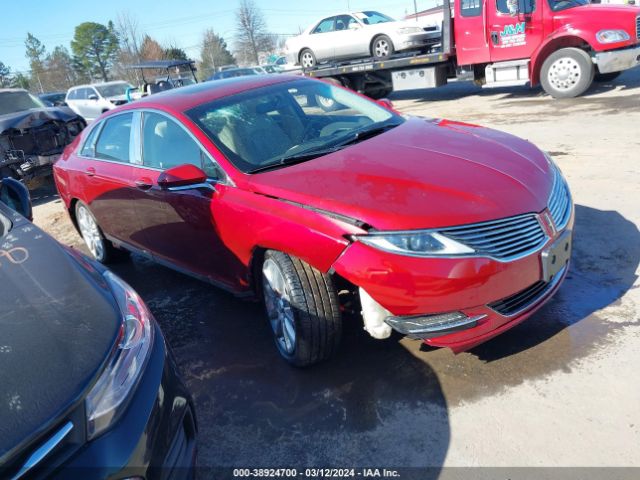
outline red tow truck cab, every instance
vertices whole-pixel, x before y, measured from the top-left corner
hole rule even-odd
[[[449,0],[445,0],[443,8],[442,41],[439,49],[426,53],[400,55],[386,59],[352,61],[344,64],[326,65],[303,73],[316,77],[329,77],[340,83],[376,98],[382,97],[392,91],[443,86],[449,78],[470,79],[484,86],[542,85],[546,92],[557,98],[578,96],[588,89],[594,80],[611,80],[621,72],[640,64],[640,8],[632,6],[590,4],[588,0],[455,0],[453,8]]]

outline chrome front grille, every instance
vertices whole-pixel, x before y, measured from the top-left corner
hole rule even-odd
[[[637,16],[636,19],[636,39],[639,40],[640,40],[640,16]]]
[[[499,220],[442,229],[438,231],[446,236],[475,249],[478,254],[486,255],[499,260],[509,260],[526,255],[542,247],[548,240],[536,214],[527,214]]]
[[[556,228],[559,231],[565,228],[569,220],[571,212],[571,197],[567,185],[559,171],[555,167],[553,170],[554,174],[553,185],[548,204],[548,208]]]

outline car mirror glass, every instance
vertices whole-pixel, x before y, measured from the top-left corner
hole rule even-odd
[[[184,187],[192,185],[201,184],[205,182],[207,178],[206,173],[201,169],[191,164],[185,164],[170,168],[161,173],[158,178],[158,185],[163,189],[169,189],[179,187]]]
[[[10,178],[4,178],[0,180],[0,201],[29,220],[33,221],[32,206],[29,192],[26,186],[17,180]]]

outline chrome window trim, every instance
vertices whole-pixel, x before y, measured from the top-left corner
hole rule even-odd
[[[95,148],[102,134],[102,130],[106,122],[113,118],[123,115],[132,113],[132,110],[126,110],[109,116],[103,119],[95,125],[87,135],[87,138],[81,148],[77,149],[77,157],[85,159],[116,164],[121,165],[126,165],[131,164],[131,138],[130,136],[129,151],[129,161],[118,161],[100,158],[95,155]],[[100,128],[95,138],[93,148],[94,156],[90,157],[82,154],[82,151],[94,128]],[[135,117],[132,117],[132,127],[134,120]]]
[[[74,427],[73,423],[70,421],[64,425],[44,443],[30,455],[21,468],[12,478],[12,480],[16,480],[24,476],[46,458],[55,448],[58,445],[64,440]]]

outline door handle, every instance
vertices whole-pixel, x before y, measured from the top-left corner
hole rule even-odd
[[[494,45],[498,45],[499,43],[499,36],[498,32],[494,31],[492,31],[491,34],[491,39]]]
[[[95,168],[91,167],[89,167],[85,170],[85,174],[90,177],[95,175],[96,173],[96,172]]]
[[[153,186],[150,179],[146,178],[141,178],[137,180],[136,179],[135,184],[138,189],[144,190],[148,190]]]

